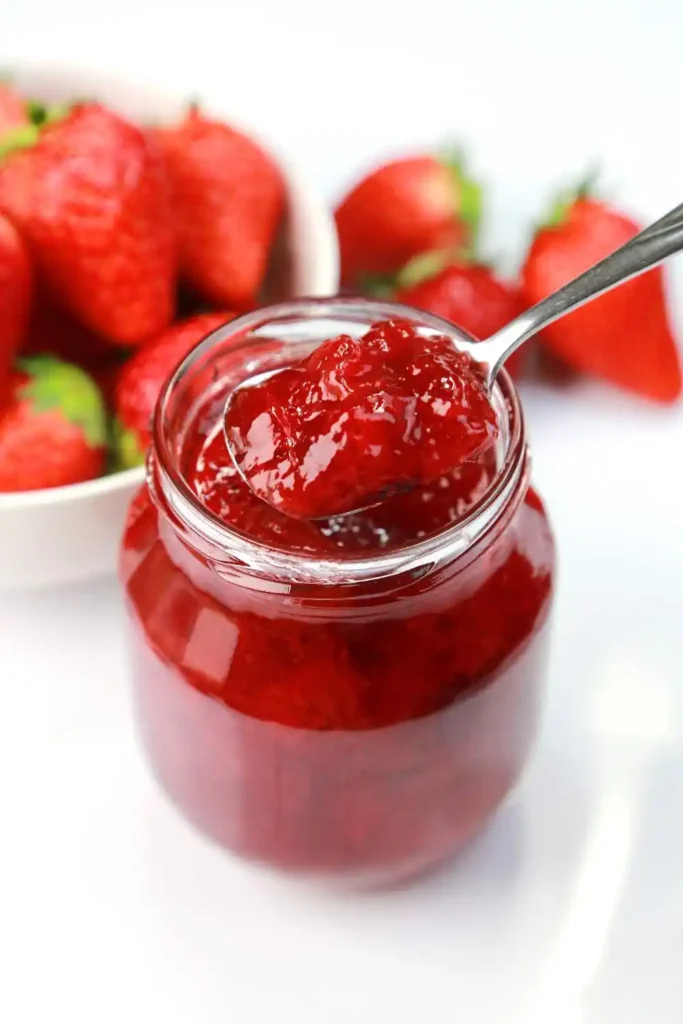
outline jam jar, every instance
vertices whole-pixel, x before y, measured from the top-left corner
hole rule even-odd
[[[501,371],[491,397],[501,428],[496,450],[421,493],[399,495],[373,510],[320,523],[290,519],[257,499],[235,472],[223,438],[223,408],[231,389],[246,376],[299,360],[324,340],[343,332],[357,338],[377,321],[409,315],[405,306],[344,298],[294,301],[247,314],[215,331],[189,355],[168,382],[157,405],[145,485],[130,507],[120,558],[120,574],[125,593],[136,715],[150,768],[174,804],[203,832],[236,854],[279,869],[356,885],[384,885],[418,874],[447,859],[481,829],[520,777],[536,734],[545,683],[555,547],[543,504],[532,486],[522,410],[511,378]],[[457,336],[452,324],[411,309],[410,318],[426,332]]]

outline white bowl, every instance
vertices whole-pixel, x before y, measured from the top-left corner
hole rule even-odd
[[[115,571],[117,551],[127,506],[145,477],[142,467],[83,484],[41,491],[0,494],[0,589],[9,590],[37,588],[87,580]],[[231,123],[259,140],[278,160],[288,185],[287,248],[291,255],[288,289],[291,295],[331,295],[338,290],[338,246],[333,217],[320,198],[299,173],[255,127],[240,120],[216,98],[202,97],[203,111]],[[123,115],[144,122],[163,122],[178,118],[186,108],[188,98],[91,71],[40,66],[13,70],[12,78],[23,92],[41,100],[57,102],[81,96],[101,100]]]

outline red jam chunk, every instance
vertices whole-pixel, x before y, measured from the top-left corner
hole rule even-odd
[[[449,337],[426,337],[407,321],[378,322],[358,341],[345,334],[325,342],[299,363],[272,374],[260,383],[235,393],[225,424],[236,462],[255,493],[282,513],[302,519],[329,517],[371,504],[389,495],[438,480],[493,446],[499,430],[481,371],[471,357],[457,351]]]

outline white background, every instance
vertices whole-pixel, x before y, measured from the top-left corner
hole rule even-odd
[[[524,783],[484,836],[452,867],[406,891],[341,899],[282,881],[234,862],[193,834],[157,794],[140,759],[130,720],[119,599],[113,584],[0,601],[0,1021],[15,1024],[63,1017],[74,1024],[164,1020],[168,1024],[326,1024],[418,1021],[477,1024],[679,1024],[683,1014],[683,555],[681,500],[683,410],[662,411],[591,384],[568,393],[526,390],[538,483],[554,516],[561,559],[552,678],[543,737]],[[17,1],[0,11],[0,58],[78,62],[188,89],[188,96],[223,95],[295,154],[330,198],[363,167],[383,153],[454,139],[471,143],[475,168],[490,184],[489,248],[513,261],[554,183],[577,175],[597,157],[615,194],[645,218],[683,200],[680,117],[683,12],[676,0],[576,0],[570,5],[432,0],[411,4],[349,0],[337,7],[315,0],[113,5]]]

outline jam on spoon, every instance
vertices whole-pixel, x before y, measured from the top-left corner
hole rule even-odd
[[[434,480],[482,454],[495,444],[499,429],[484,375],[471,356],[456,349],[448,336],[426,336],[407,320],[378,321],[358,340],[344,334],[323,343],[303,361],[266,375],[259,381],[234,392],[225,423],[226,438],[235,464],[255,494],[283,513],[301,519],[317,519],[352,511]]]
[[[683,249],[683,203],[602,260],[484,340],[438,336],[424,337],[407,319],[378,322],[359,341],[344,335],[325,343],[301,364],[273,373],[264,380],[247,380],[234,390],[227,402],[224,429],[228,448],[236,468],[258,496],[289,516],[312,519],[358,510],[424,482],[467,462],[494,444],[498,428],[489,396],[496,375],[505,360],[523,343],[551,323]]]

